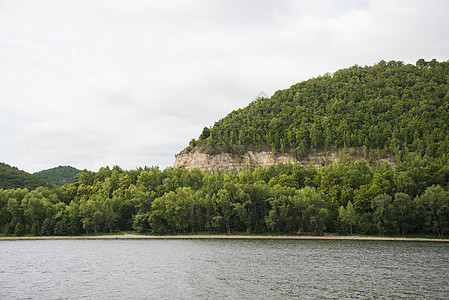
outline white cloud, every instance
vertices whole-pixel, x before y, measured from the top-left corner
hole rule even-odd
[[[152,1],[71,1],[4,1],[0,2],[0,139],[0,160],[30,172],[65,164],[95,170],[106,165],[119,165],[124,168],[151,165],[168,166],[173,163],[175,154],[188,144],[190,139],[199,135],[204,126],[209,126],[232,110],[245,106],[262,91],[268,94],[309,78],[356,64],[371,65],[381,60],[393,59],[414,63],[418,58],[448,60],[449,39],[447,35],[449,3],[443,0],[415,1],[336,1],[210,1],[200,0],[156,2]]]

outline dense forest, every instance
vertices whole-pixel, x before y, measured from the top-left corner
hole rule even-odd
[[[226,152],[239,154],[252,147],[259,148],[267,144],[274,153],[291,153],[295,158],[300,159],[316,149],[331,150],[335,148],[359,146],[367,151],[379,148],[393,154],[399,162],[410,152],[433,157],[439,157],[449,152],[449,62],[427,61],[420,59],[415,65],[407,64],[397,61],[381,62],[373,66],[363,67],[355,66],[299,83],[286,90],[277,91],[271,98],[259,98],[244,108],[234,111],[224,118],[215,123],[213,127],[204,129],[198,140],[192,140],[190,145],[203,145],[208,153]]]
[[[168,233],[208,232],[223,233],[239,232],[293,234],[322,234],[326,233],[399,235],[414,234],[449,235],[449,63],[419,60],[416,65],[405,65],[400,62],[382,62],[372,67],[353,67],[300,83],[284,91],[279,91],[269,99],[258,99],[245,108],[233,112],[210,128],[205,128],[198,139],[191,142],[191,147],[204,147],[209,154],[224,151],[239,154],[247,149],[269,145],[275,153],[289,152],[300,158],[318,149],[343,149],[338,156],[340,160],[315,169],[312,163],[306,168],[298,164],[279,165],[271,167],[212,173],[197,170],[149,167],[123,171],[119,166],[102,168],[97,172],[85,170],[76,176],[73,182],[60,187],[6,188],[0,190],[0,235],[71,235],[135,230],[139,232]],[[383,153],[391,153],[395,158],[395,166],[376,160]]]
[[[4,163],[0,163],[0,188],[7,189],[26,188],[29,190],[33,190],[40,186],[51,187],[52,185],[48,182],[42,179]]]
[[[352,160],[349,155],[344,163],[334,163],[318,169],[293,164],[238,172],[204,173],[196,169],[192,170],[167,168],[162,171],[155,167],[126,171],[118,167],[101,169],[97,172],[84,171],[76,177],[74,183],[53,189],[41,186],[35,190],[19,189],[0,190],[0,228],[5,235],[33,234],[38,235],[75,235],[84,233],[112,232],[134,230],[141,232],[170,233],[199,232],[207,231],[221,233],[241,232],[262,233],[270,232],[296,234],[300,233],[321,234],[326,232],[348,234],[352,233],[371,234],[426,234],[449,235],[449,168],[447,159],[434,159],[413,154],[407,163],[402,163],[394,170],[387,163],[371,166],[364,160]]]
[[[34,173],[33,175],[43,179],[48,182],[54,184],[58,186],[62,186],[67,183],[72,183],[74,179],[78,174],[82,172],[82,171],[70,166],[60,166],[53,168]]]

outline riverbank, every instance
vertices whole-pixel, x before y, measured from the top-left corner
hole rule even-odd
[[[431,238],[409,237],[391,237],[369,236],[340,236],[336,235],[316,236],[303,236],[281,235],[277,236],[263,235],[148,235],[130,234],[124,233],[126,234],[108,235],[76,236],[34,236],[12,237],[0,237],[0,241],[3,240],[51,240],[74,239],[152,239],[272,239],[287,240],[285,239],[294,240],[356,240],[379,241],[407,241],[430,242],[449,242],[449,238]]]

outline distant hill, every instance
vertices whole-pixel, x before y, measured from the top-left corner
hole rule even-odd
[[[74,179],[78,174],[82,172],[82,171],[70,166],[60,166],[53,168],[34,173],[32,174],[49,182],[58,186],[62,186],[67,183],[72,183]]]
[[[16,168],[4,163],[0,163],[0,188],[7,189],[28,188],[26,189],[33,190],[37,188],[37,187],[42,186],[52,187],[53,185],[43,179],[32,175],[24,171],[19,170]]]

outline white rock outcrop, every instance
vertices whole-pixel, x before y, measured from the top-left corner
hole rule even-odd
[[[186,149],[179,153],[176,157],[174,168],[178,168],[183,166],[190,170],[194,168],[198,168],[202,171],[209,171],[213,172],[218,171],[222,171],[234,169],[238,170],[242,170],[248,167],[252,168],[257,167],[266,167],[282,163],[295,163],[296,161],[290,154],[274,155],[270,152],[263,151],[259,152],[248,151],[244,154],[239,156],[226,153],[211,155],[201,152],[195,149],[189,153]]]
[[[187,147],[176,155],[176,159],[173,168],[185,167],[189,170],[197,168],[203,171],[211,171],[209,172],[232,170],[243,170],[247,168],[254,168],[259,167],[263,168],[275,165],[281,163],[294,163],[299,164],[307,168],[312,164],[316,169],[331,163],[351,160],[362,159],[368,161],[367,156],[363,157],[359,148],[351,148],[352,150],[344,148],[340,148],[332,151],[318,151],[310,154],[298,161],[288,153],[275,155],[271,152],[267,151],[248,151],[241,155],[234,155],[227,153],[223,153],[212,155],[207,154],[198,148]],[[393,155],[385,154],[375,158],[375,163],[389,163],[394,169],[396,166]]]

